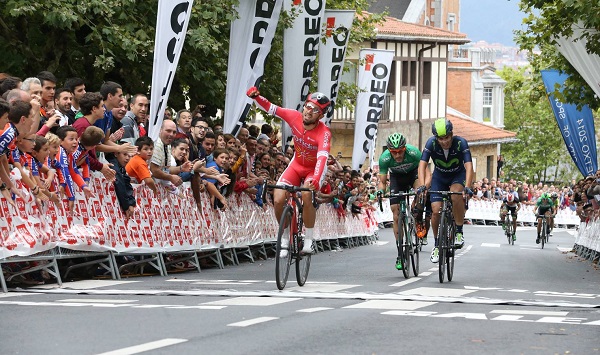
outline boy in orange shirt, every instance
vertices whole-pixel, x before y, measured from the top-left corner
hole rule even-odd
[[[157,195],[157,190],[156,185],[149,169],[148,162],[152,157],[154,146],[152,139],[146,136],[142,136],[136,140],[135,144],[138,149],[138,153],[128,162],[125,168],[127,173],[130,177],[135,178],[139,183],[143,182]]]

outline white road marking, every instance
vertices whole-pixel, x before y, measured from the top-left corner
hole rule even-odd
[[[324,283],[320,283],[308,282],[303,287],[297,286],[287,288],[289,291],[302,292],[302,293],[307,292],[335,292],[361,286],[359,285],[340,284]]]
[[[421,280],[421,278],[419,277],[414,277],[394,284],[388,285],[391,287],[399,287]]]
[[[68,289],[96,289],[96,288],[113,286],[137,282],[142,282],[140,281],[134,281],[112,280],[84,280],[80,281],[77,281],[65,283],[64,282],[62,287]],[[37,289],[53,289],[59,287],[55,284],[51,284],[47,285],[42,285],[31,287]]]
[[[541,311],[519,310],[493,310],[489,312],[495,314],[503,314],[524,315],[532,315],[553,316],[564,316],[568,315],[569,312],[563,312]]]
[[[100,303],[117,304],[121,304],[137,302],[139,300],[121,300],[101,299],[65,299],[61,300],[57,300],[56,302],[63,302],[84,303]]]
[[[6,293],[0,293],[0,298],[16,297],[32,295],[36,295],[36,294],[20,292],[10,292]]]
[[[557,247],[558,250],[562,252],[570,252],[570,251],[574,249],[571,247],[567,248],[561,247]]]
[[[274,320],[279,319],[278,317],[258,317],[260,318],[251,319],[244,321],[229,324],[226,326],[241,327],[246,327],[252,325],[261,323]]]
[[[481,247],[492,247],[499,248],[500,246],[500,244],[492,243],[483,243],[482,242]]]
[[[250,283],[244,282],[220,282],[200,281],[194,281],[196,282],[191,282],[191,284],[196,285],[250,285]]]
[[[411,295],[432,296],[455,297],[460,297],[477,291],[471,290],[456,289],[444,288],[421,287],[417,288],[400,292],[398,294],[405,295]]]
[[[189,341],[187,339],[167,338],[160,340],[156,341],[138,345],[107,352],[98,355],[125,355],[136,354],[169,346]]]
[[[298,310],[295,312],[307,313],[311,313],[328,310],[334,309],[335,308],[323,307],[317,307],[313,308],[310,308]]]
[[[258,297],[236,297],[234,298],[221,300],[203,303],[200,305],[213,305],[236,306],[270,306],[290,302],[300,300],[303,298],[280,298]]]
[[[436,304],[438,302],[413,301],[391,300],[373,300],[364,302],[344,307],[342,308],[357,309],[376,309],[409,310],[414,310]]]
[[[385,245],[389,243],[389,241],[378,241],[377,240],[376,245],[381,246]]]
[[[437,267],[431,268],[428,270],[429,271],[433,272],[438,271],[439,267],[435,266]]]
[[[428,272],[430,271],[426,272],[419,273],[419,276],[428,276],[432,274],[432,272]]]

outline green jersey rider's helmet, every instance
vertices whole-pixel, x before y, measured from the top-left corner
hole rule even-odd
[[[397,133],[394,133],[387,137],[387,148],[390,149],[399,149],[405,146],[406,145],[406,141],[405,137],[401,134]]]
[[[548,193],[544,193],[539,197],[542,199],[548,200],[550,199],[550,195]]]

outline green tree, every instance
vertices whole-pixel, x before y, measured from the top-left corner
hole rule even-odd
[[[89,89],[98,90],[102,82],[108,80],[119,82],[127,93],[149,93],[151,84],[156,18],[158,1],[126,0],[109,2],[98,0],[48,0],[31,2],[26,0],[5,0],[0,8],[0,50],[3,54],[1,67],[3,71],[22,78],[35,75],[42,70],[52,71],[60,80],[59,85],[68,77],[77,76],[87,80]],[[224,107],[229,43],[230,23],[238,15],[233,9],[238,0],[196,0],[193,6],[189,27],[168,103],[170,107],[183,108],[186,98],[193,104],[204,103],[213,116],[217,109]],[[275,101],[280,101],[282,82],[282,36],[284,21],[282,21],[266,64],[265,77],[261,90]],[[356,17],[351,37],[351,43],[360,43],[374,36],[374,24],[381,20],[382,15]],[[367,8],[367,0],[330,0],[327,4],[328,8],[355,9],[359,12]]]
[[[506,67],[496,73],[508,82],[505,88],[505,108],[504,117],[506,130],[517,132],[518,142],[503,146],[503,153],[507,163],[503,169],[508,177],[532,182],[545,181],[557,181],[570,182],[571,179],[579,174],[566,148],[547,97],[539,74],[531,74],[529,66],[516,69]]]
[[[588,104],[594,109],[600,108],[600,98],[596,97],[592,90],[579,74],[557,50],[555,46],[555,37],[560,36],[570,37],[573,33],[573,25],[585,29],[582,36],[587,42],[586,47],[589,53],[600,55],[600,17],[594,14],[600,13],[600,2],[593,0],[521,0],[519,8],[527,14],[523,21],[527,28],[521,31],[516,31],[516,39],[521,49],[532,53],[537,49],[540,53],[532,56],[531,62],[535,71],[548,68],[554,68],[568,73],[571,77],[567,80],[565,90],[563,94],[555,92],[555,96],[566,102],[575,103],[579,105]]]

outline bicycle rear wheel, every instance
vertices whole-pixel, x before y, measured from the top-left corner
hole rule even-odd
[[[447,272],[447,277],[448,281],[452,281],[453,276],[454,264],[454,258],[456,249],[454,245],[455,241],[455,231],[456,227],[453,221],[449,220],[448,223],[449,228],[448,229],[449,232],[447,240],[448,240],[448,250],[446,254],[447,262],[446,260]]]
[[[291,206],[286,206],[281,217],[279,227],[276,251],[276,283],[279,290],[283,290],[287,282],[290,267],[292,260],[293,246],[291,241],[296,239],[292,237],[293,233],[292,220],[294,214]],[[287,239],[287,249],[283,249],[281,246],[281,241]],[[289,234],[284,235],[285,227],[289,225]],[[283,256],[281,254],[283,250],[284,254],[287,250],[287,255]]]
[[[311,254],[304,254],[299,252],[296,259],[296,277],[298,286],[303,286],[307,279],[310,267]],[[298,251],[302,250],[304,241],[297,237],[297,249]]]
[[[438,229],[438,249],[439,255],[438,253],[439,259],[438,263],[439,275],[439,282],[443,283],[445,278],[446,264],[445,266],[446,260],[447,236],[448,230],[447,232],[448,225],[447,227],[446,214],[443,212],[440,221],[440,225]]]
[[[419,239],[416,234],[416,229],[413,221],[409,229],[410,247],[411,252],[410,255],[412,267],[413,272],[414,276],[418,276],[419,272],[419,253],[420,243]]]

